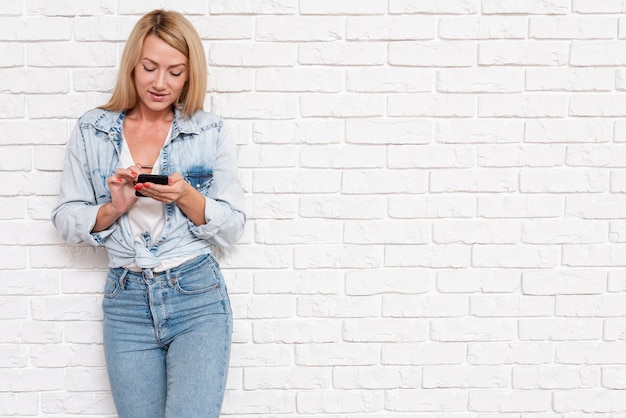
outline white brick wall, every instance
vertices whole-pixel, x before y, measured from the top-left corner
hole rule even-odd
[[[626,121],[626,2],[618,0],[247,0],[131,1],[14,0],[1,2],[0,24],[0,417],[114,417],[102,353],[100,295],[106,256],[100,249],[66,246],[50,224],[49,213],[58,189],[64,145],[77,115],[105,101],[113,85],[123,42],[138,16],[155,7],[174,8],[189,16],[205,41],[210,66],[210,89],[206,106],[227,118],[240,146],[241,177],[247,193],[250,222],[241,244],[222,261],[231,293],[235,322],[233,352],[224,413],[229,416],[279,416],[360,417],[369,416],[468,417],[626,417]]]

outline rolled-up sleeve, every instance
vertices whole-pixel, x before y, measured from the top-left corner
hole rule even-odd
[[[231,246],[240,238],[244,231],[246,219],[245,210],[245,199],[238,173],[237,160],[237,148],[225,125],[221,124],[217,139],[215,164],[213,168],[213,180],[205,195],[205,218],[206,224],[197,226],[191,223],[190,230],[198,238],[207,240],[218,246]]]

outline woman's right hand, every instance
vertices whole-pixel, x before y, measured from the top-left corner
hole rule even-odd
[[[127,168],[119,168],[114,175],[108,178],[107,181],[111,194],[111,203],[113,211],[120,216],[125,213],[134,205],[138,198],[135,194],[134,186],[138,175],[142,170],[140,166],[135,165]]]

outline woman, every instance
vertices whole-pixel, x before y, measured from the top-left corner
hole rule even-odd
[[[223,398],[229,358],[232,327],[232,315],[224,281],[217,264],[211,255],[211,248],[232,245],[242,234],[245,221],[243,191],[237,176],[236,149],[219,117],[202,110],[206,89],[206,61],[201,41],[193,26],[179,13],[156,10],[142,17],[131,32],[123,53],[117,82],[110,102],[81,116],[68,143],[58,205],[52,211],[53,223],[66,241],[106,247],[110,259],[104,294],[104,348],[112,394],[120,418],[218,417]],[[137,181],[140,174],[166,174],[166,184]]]

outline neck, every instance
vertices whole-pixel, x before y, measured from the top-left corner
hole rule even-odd
[[[173,121],[174,113],[172,107],[162,111],[153,111],[140,104],[139,105],[127,111],[126,116],[128,118],[138,121],[150,123],[169,122]]]

